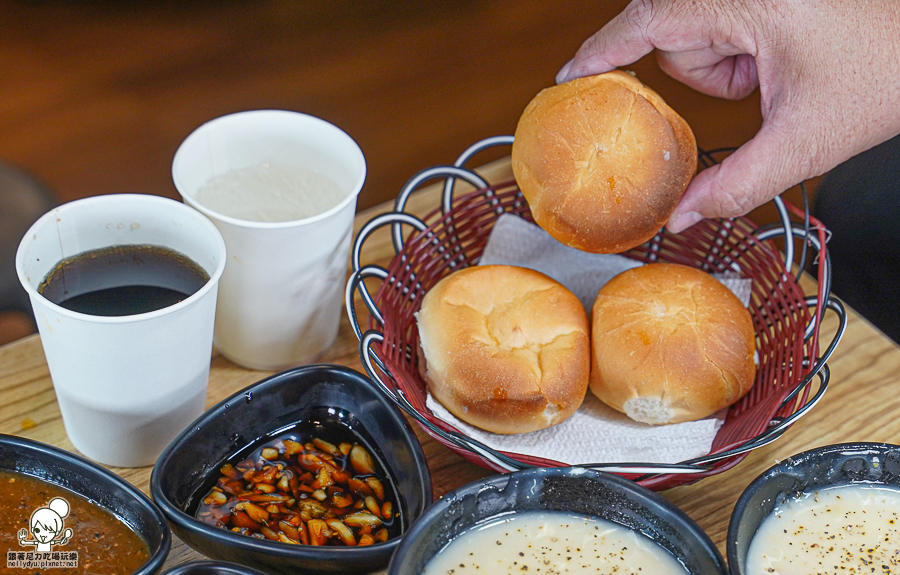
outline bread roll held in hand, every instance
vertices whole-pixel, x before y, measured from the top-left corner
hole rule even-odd
[[[424,376],[430,392],[440,403],[461,420],[494,433],[511,434],[538,430],[560,423],[577,410],[586,395],[590,369],[589,325],[586,313],[578,298],[561,284],[539,272],[514,266],[492,265],[469,267],[445,277],[425,295],[417,318],[421,347],[425,362]]]
[[[614,71],[594,76],[576,79],[541,91],[524,110],[516,129],[511,158],[514,175],[537,223],[552,236],[566,245],[593,253],[619,253],[651,239],[667,221],[696,172],[697,150],[694,136],[686,121],[668,106],[659,95],[626,72]]]
[[[755,380],[755,334],[750,313],[730,290],[709,274],[686,265],[650,264],[623,272],[608,282],[599,292],[592,310],[592,338],[593,360],[590,389],[602,401],[638,421],[653,424],[674,423],[704,418],[737,401],[749,391]]]

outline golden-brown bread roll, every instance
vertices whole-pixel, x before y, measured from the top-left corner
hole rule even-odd
[[[561,243],[586,251],[597,253],[619,253],[643,243],[653,237],[666,222],[696,172],[697,152],[695,138],[687,122],[668,106],[659,95],[627,72],[612,72],[578,79],[543,90],[529,103],[518,122],[511,154],[512,169],[537,223]]]
[[[539,430],[559,423],[576,411],[586,395],[590,370],[589,324],[583,304],[561,284],[539,272],[514,266],[492,265],[465,268],[444,278],[427,293],[416,316],[425,364],[424,376],[430,392],[440,403],[461,420],[494,433],[511,434]]]
[[[606,404],[638,421],[653,424],[675,423],[703,418],[737,401],[749,391],[755,379],[755,334],[750,313],[730,290],[709,274],[686,265],[650,264],[623,272],[608,282],[599,292],[592,310],[592,356],[591,391]]]

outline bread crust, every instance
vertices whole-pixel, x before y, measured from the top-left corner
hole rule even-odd
[[[427,293],[416,316],[425,364],[424,376],[431,394],[459,419],[494,433],[509,434],[539,430],[561,422],[577,410],[586,395],[590,369],[589,326],[587,316],[579,300],[561,284],[539,272],[520,267],[496,265],[470,267],[447,276]]]
[[[749,391],[755,380],[755,333],[749,312],[732,292],[709,274],[687,266],[661,263],[647,265],[624,272],[611,280],[599,292],[592,310],[592,356],[591,391],[605,403],[637,420],[655,424],[682,422],[704,418],[736,402]]]
[[[526,107],[517,124],[511,158],[513,172],[538,224],[560,242],[593,253],[619,253],[651,239],[666,222],[696,172],[697,152],[695,137],[687,122],[665,103],[659,95],[629,73],[615,71],[578,79],[542,90]]]

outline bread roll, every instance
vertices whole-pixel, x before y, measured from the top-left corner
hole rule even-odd
[[[590,368],[589,324],[583,305],[569,290],[551,278],[533,270],[511,266],[494,265],[465,268],[444,278],[427,293],[416,316],[425,366],[424,376],[431,394],[459,419],[493,433],[510,434],[539,430],[559,423],[575,412],[582,402],[587,390]]]
[[[590,389],[602,401],[638,421],[653,424],[675,423],[703,418],[737,401],[749,391],[755,379],[755,334],[750,313],[730,290],[710,275],[697,269],[675,264],[650,264],[623,272],[608,282],[599,292],[592,310],[592,338],[593,360]]]
[[[569,246],[593,253],[618,253],[639,245],[652,238],[667,221],[696,171],[697,151],[694,135],[687,123],[654,92],[628,73],[614,71],[596,76],[576,79],[541,91],[524,110],[516,129],[511,159],[514,175],[537,223],[556,239]]]

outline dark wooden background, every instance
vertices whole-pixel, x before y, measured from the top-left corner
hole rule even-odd
[[[468,145],[487,136],[512,133],[522,109],[539,90],[553,83],[555,74],[586,38],[622,9],[626,1],[587,2],[571,0],[465,0],[450,2],[378,1],[93,1],[6,0],[0,4],[0,159],[26,170],[52,188],[60,202],[97,194],[129,192],[177,197],[170,175],[171,160],[179,143],[197,126],[220,115],[247,109],[276,108],[305,112],[335,123],[357,140],[367,158],[368,177],[358,202],[360,210],[394,197],[405,181],[423,167],[452,162]],[[760,123],[758,95],[736,103],[703,96],[664,76],[651,55],[630,67],[691,123],[701,147],[737,146],[753,136]],[[0,314],[0,343],[23,336],[34,329],[26,320]],[[500,149],[482,161],[509,153]]]

